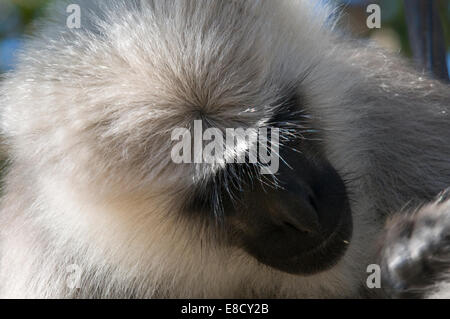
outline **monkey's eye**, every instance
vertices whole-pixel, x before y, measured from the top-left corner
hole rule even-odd
[[[306,141],[309,140],[319,140],[318,133],[312,118],[302,106],[306,104],[305,99],[296,94],[292,94],[275,108],[273,115],[267,125],[280,129],[279,130],[280,153],[283,147],[291,148],[293,147],[297,148],[299,147],[303,148]]]
[[[277,127],[283,127],[291,125],[289,124],[294,124],[301,120],[303,112],[300,108],[300,99],[297,94],[293,94],[288,97],[283,99],[283,100],[275,110],[274,114],[270,120],[270,125]]]

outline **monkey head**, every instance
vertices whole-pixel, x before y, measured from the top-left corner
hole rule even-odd
[[[24,83],[9,83],[21,87],[24,93],[14,106],[24,116],[10,116],[3,127],[15,145],[13,154],[32,163],[29,167],[39,167],[53,180],[59,178],[69,182],[74,193],[80,190],[94,202],[125,198],[152,203],[153,211],[140,215],[160,217],[151,228],[182,222],[187,227],[202,227],[217,244],[242,250],[261,263],[291,274],[312,274],[328,269],[343,256],[352,234],[352,217],[345,183],[328,158],[321,141],[321,129],[312,106],[320,93],[314,84],[324,80],[317,74],[329,74],[330,66],[323,63],[321,57],[329,51],[325,33],[312,6],[298,10],[298,2],[274,3],[270,1],[219,1],[204,7],[192,1],[173,2],[173,11],[165,10],[171,5],[150,1],[140,1],[133,5],[122,3],[123,9],[86,17],[90,29],[52,31],[56,39],[50,42],[37,39],[28,45],[36,47],[23,57],[16,79],[25,79]],[[279,128],[279,152],[274,152],[280,167],[272,174],[261,174],[260,163],[175,163],[170,156],[175,143],[170,139],[175,128],[182,128],[192,133],[195,121],[202,121],[204,128],[215,128],[224,133],[229,128],[251,130]],[[247,150],[252,146],[244,141],[242,149]],[[37,55],[47,56],[44,64]],[[40,82],[38,91],[33,84]],[[28,105],[37,105],[32,111]]]

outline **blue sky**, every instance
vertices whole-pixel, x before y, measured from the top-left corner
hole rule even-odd
[[[447,62],[449,73],[450,75],[450,51],[447,55]]]
[[[9,70],[13,68],[14,64],[14,60],[15,54],[17,51],[21,46],[21,41],[17,38],[7,38],[0,42],[0,70]]]

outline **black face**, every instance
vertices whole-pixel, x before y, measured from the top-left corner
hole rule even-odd
[[[228,164],[226,171],[199,189],[197,195],[193,199],[194,211],[220,210],[231,244],[242,248],[262,263],[282,271],[294,274],[311,274],[325,270],[337,263],[348,247],[352,233],[352,218],[345,185],[340,176],[325,158],[318,141],[307,138],[291,141],[286,145],[280,147],[279,153],[283,160],[277,174],[272,177],[256,176],[254,171],[250,174],[245,164]],[[289,115],[296,114],[292,107],[297,104],[291,101],[284,110]],[[280,113],[275,118],[274,123],[291,122]],[[232,178],[237,176],[239,181],[234,183]],[[277,186],[273,181],[273,177],[277,179]]]
[[[240,200],[231,205],[227,205],[226,212],[234,234],[235,243],[240,246],[262,263],[283,271],[294,274],[310,274],[322,271],[334,265],[344,253],[350,241],[352,232],[352,218],[344,183],[337,173],[327,161],[318,159],[309,159],[293,151],[285,152],[284,157],[291,167],[281,166],[277,178],[281,187],[275,188],[259,183],[248,184],[243,190]]]

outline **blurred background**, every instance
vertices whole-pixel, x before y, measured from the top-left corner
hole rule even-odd
[[[337,2],[344,12],[343,24],[358,37],[370,38],[385,47],[409,57],[416,56],[412,49],[414,40],[408,32],[408,26],[420,18],[429,14],[423,7],[417,7],[418,2],[425,3],[421,0],[328,0]],[[15,53],[21,46],[21,39],[24,34],[29,34],[33,32],[33,21],[43,15],[45,6],[54,0],[0,0],[0,73],[14,68],[14,59]],[[440,19],[442,34],[439,38],[440,51],[442,52],[440,60],[450,66],[450,0],[425,0],[428,4],[432,3],[436,21],[436,14]],[[370,13],[366,13],[367,4],[378,3],[381,9],[381,29],[367,29],[366,20]],[[416,5],[408,14],[406,7]],[[420,29],[424,27],[419,23],[415,27]],[[408,25],[406,20],[409,14]]]

